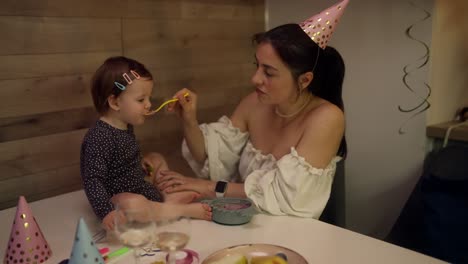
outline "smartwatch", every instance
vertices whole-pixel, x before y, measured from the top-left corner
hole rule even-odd
[[[217,181],[215,188],[216,197],[219,198],[221,198],[225,196],[225,194],[227,187],[228,182],[226,181]]]

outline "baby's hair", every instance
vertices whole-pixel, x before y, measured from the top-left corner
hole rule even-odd
[[[120,56],[108,58],[96,71],[92,79],[91,86],[91,92],[95,109],[99,114],[103,114],[107,112],[109,108],[107,100],[110,95],[114,95],[117,97],[124,91],[115,85],[115,81],[122,84],[127,84],[124,74],[134,70],[142,78],[152,80],[154,79],[151,74],[144,65],[135,60]]]

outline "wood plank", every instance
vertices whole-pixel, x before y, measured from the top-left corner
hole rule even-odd
[[[25,116],[10,118],[4,118],[0,119],[0,143],[3,142],[23,139],[74,131],[89,127],[94,124],[98,116],[94,108],[90,107],[82,108],[63,111],[40,114],[36,114]]]
[[[19,1],[15,0],[2,0],[2,5],[0,9],[0,15],[42,16],[67,17],[88,17],[109,18],[132,17],[148,17],[169,18],[180,18],[180,0],[102,0],[98,1],[92,0],[70,1],[56,0],[23,0]]]
[[[22,177],[26,175],[35,174],[50,170],[64,167],[79,163],[80,153],[80,148],[84,135],[88,129],[82,129],[76,131],[39,137],[25,139],[0,143],[0,173],[0,183],[8,180]]]
[[[17,201],[18,197],[22,195],[27,197],[60,189],[65,189],[71,186],[75,186],[81,183],[79,164],[69,166],[34,174],[32,174],[20,177],[16,177],[4,180],[0,186],[0,204],[3,203],[7,204],[12,201]]]
[[[105,51],[121,51],[121,26],[120,19],[77,18],[36,17],[12,16],[0,16],[0,35],[7,36],[9,40],[0,42],[0,55],[33,54],[58,53],[88,52]]]
[[[143,17],[163,19],[209,19],[232,20],[242,20],[251,19],[254,14],[252,7],[263,3],[263,1],[257,0],[231,0],[227,1],[211,0],[122,0],[104,0],[98,1],[90,0],[74,1],[52,0],[44,0],[40,1],[34,0],[3,0],[0,10],[0,15],[31,16],[75,17],[119,18],[121,17],[132,18],[139,18]]]
[[[266,16],[265,11],[266,13],[265,6],[265,1],[263,0],[254,0],[254,20],[259,22],[263,24],[263,28],[265,28],[265,24]]]
[[[82,189],[82,186],[81,181],[80,183],[74,184],[67,186],[63,186],[55,189],[44,191],[46,192],[30,194],[26,196],[28,203],[58,195],[67,193],[75,191]],[[16,199],[4,201],[0,201],[0,210],[7,209],[7,208],[16,207],[18,202],[18,198]]]
[[[204,19],[213,20],[211,19],[220,20],[252,20],[254,17],[254,4],[250,1],[183,1],[181,6],[182,10],[182,19]]]
[[[97,68],[109,57],[114,56],[121,55],[121,51],[107,51],[109,52],[77,53],[49,54],[37,55],[6,55],[0,56],[0,61],[4,62],[0,64],[0,80],[9,80],[25,78],[35,78],[55,76],[74,75],[88,73],[94,73]]]
[[[187,50],[182,50],[175,48],[169,48],[165,49],[156,49],[149,51],[131,50],[133,51],[125,51],[125,55],[140,61],[148,61],[144,64],[149,68],[154,70],[167,69],[178,70],[181,66],[186,67],[214,65],[237,64],[241,64],[252,60],[252,52],[248,50],[232,50],[225,52],[220,52],[214,53],[213,50],[201,50],[197,51]]]
[[[194,37],[190,37],[184,38],[185,37],[171,39],[163,37],[159,38],[156,36],[148,34],[140,37],[135,34],[129,34],[128,36],[124,36],[124,46],[125,52],[136,50],[143,52],[162,49],[174,49],[179,51],[177,53],[186,51],[197,52],[204,50],[216,51],[220,52],[238,50],[247,50],[254,51],[254,47],[248,36],[234,39],[210,39]],[[176,54],[168,54],[165,56],[173,56]]]
[[[90,92],[90,84],[91,74],[80,75],[26,79],[0,81],[0,97],[4,100],[0,111],[0,118],[11,117],[15,117],[67,110],[92,106],[92,100]]]
[[[201,94],[211,92],[212,89],[216,90],[223,89],[226,85],[231,86],[239,86],[252,87],[251,80],[250,80],[255,70],[255,66],[247,61],[247,63],[239,64],[230,64],[221,66],[215,65],[210,65],[195,67],[180,68],[176,70],[172,69],[155,69],[149,68],[155,78],[154,96],[161,100],[171,98],[180,88],[187,87]]]
[[[145,19],[123,19],[123,35],[125,43],[125,48],[131,48],[129,41],[136,42],[148,42],[157,45],[159,40],[183,40],[185,41],[197,39],[214,40],[231,40],[236,39],[249,41],[251,35],[259,31],[263,31],[263,23],[250,21],[229,21],[231,20],[212,22],[214,21],[200,20],[193,21],[191,20],[167,20]]]

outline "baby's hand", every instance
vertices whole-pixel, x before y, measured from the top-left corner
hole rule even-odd
[[[146,176],[153,176],[154,170],[154,169],[150,164],[149,162],[144,159],[142,159],[142,165],[144,172],[145,170]]]
[[[107,231],[111,231],[114,230],[114,220],[116,216],[117,212],[114,210],[113,210],[104,217],[102,221],[102,225]]]

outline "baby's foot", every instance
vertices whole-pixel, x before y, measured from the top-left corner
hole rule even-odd
[[[201,203],[194,203],[190,204],[187,204],[184,209],[183,216],[199,219],[211,221],[212,217],[211,207],[207,204]]]

